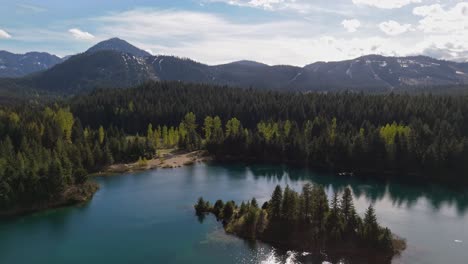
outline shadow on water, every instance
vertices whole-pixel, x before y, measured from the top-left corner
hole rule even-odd
[[[306,168],[298,168],[285,165],[257,164],[253,165],[239,163],[237,164],[231,164],[215,163],[219,166],[226,166],[226,170],[230,177],[245,178],[247,174],[245,170],[249,170],[255,179],[266,178],[281,181],[286,178],[295,181],[311,181],[335,192],[342,192],[346,187],[350,187],[357,199],[363,197],[374,203],[388,197],[394,206],[403,206],[410,209],[421,199],[426,199],[435,211],[438,211],[443,205],[454,206],[459,216],[466,214],[468,207],[468,192],[466,189],[419,182],[399,181],[385,181],[377,179],[364,178],[352,176],[340,176],[329,173],[317,173]]]

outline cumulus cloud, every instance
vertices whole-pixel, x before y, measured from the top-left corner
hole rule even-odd
[[[343,27],[349,32],[351,33],[356,32],[359,27],[361,26],[361,22],[359,20],[355,19],[351,19],[347,20],[343,20],[342,23]]]
[[[360,36],[355,38],[332,36],[332,33],[323,34],[317,33],[311,34],[311,28],[318,26],[303,19],[274,21],[269,22],[241,23],[226,19],[221,16],[202,12],[166,10],[131,10],[98,18],[94,21],[99,25],[96,30],[101,38],[117,36],[128,40],[143,49],[150,49],[158,54],[174,55],[191,58],[205,63],[216,64],[245,59],[249,59],[271,64],[283,64],[304,65],[317,61],[344,60],[368,54],[397,55],[402,56],[415,53],[413,42],[394,38]]]
[[[379,26],[380,30],[384,32],[386,34],[392,36],[396,36],[404,33],[410,30],[412,26],[409,24],[401,24],[395,21],[391,20],[389,21],[383,22],[379,24]]]
[[[95,38],[96,37],[88,32],[84,31],[83,31],[77,28],[71,28],[73,29],[69,29],[68,31],[75,39],[80,40],[91,40]]]
[[[443,32],[458,32],[462,33],[462,31],[466,32],[468,28],[468,2],[460,2],[453,7],[446,10],[439,4],[424,6],[417,7],[413,9],[413,14],[422,18],[419,22],[418,28],[423,31],[432,33]]]
[[[416,3],[420,3],[423,1],[421,0],[352,0],[353,3],[357,5],[364,5],[385,9],[390,9],[401,8],[410,4]]]
[[[12,37],[9,33],[4,30],[0,29],[0,39],[10,39]]]
[[[413,9],[413,14],[422,18],[418,21],[417,29],[425,33],[424,46],[424,52],[436,55],[440,58],[454,60],[467,60],[468,56],[467,52],[468,48],[468,2],[460,2],[453,6],[445,8],[439,4],[429,5],[417,7]]]

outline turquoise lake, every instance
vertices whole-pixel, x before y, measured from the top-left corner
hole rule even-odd
[[[341,192],[347,186],[351,187],[355,198],[356,207],[361,217],[370,203],[375,205],[379,222],[407,240],[408,248],[400,257],[394,258],[393,263],[430,264],[451,263],[468,264],[468,192],[430,185],[416,187],[403,184],[387,184],[380,182],[337,176],[284,166],[229,164],[202,164],[174,169],[165,169],[94,178],[102,186],[92,200],[85,205],[56,209],[7,220],[0,221],[0,264],[9,264],[104,263],[292,263],[327,263],[327,256],[310,256],[303,252],[285,252],[261,243],[250,243],[224,233],[220,223],[210,216],[201,221],[195,216],[193,206],[200,195],[213,202],[217,199],[241,201],[256,197],[260,204],[269,199],[276,184],[289,185],[298,191],[307,182],[323,185],[330,197],[335,191]]]

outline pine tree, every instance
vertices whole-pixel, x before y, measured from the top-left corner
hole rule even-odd
[[[105,164],[108,165],[112,165],[114,163],[114,159],[111,151],[108,144],[106,144],[104,148],[104,152]]]
[[[250,205],[254,208],[258,208],[258,204],[256,198],[253,198],[251,201]]]
[[[272,197],[269,204],[269,209],[271,210],[270,214],[274,220],[279,220],[281,217],[282,213],[281,208],[283,200],[283,193],[282,189],[280,185],[277,185],[272,195]]]
[[[312,198],[313,200],[312,193],[312,188],[313,190],[312,184],[308,183],[307,183],[303,186],[301,196],[301,217],[306,224],[308,224],[312,221],[313,203]]]
[[[287,185],[284,191],[283,195],[282,214],[282,218],[288,222],[292,222],[297,219],[298,205],[299,205],[298,200],[299,202],[297,193],[293,190]]]
[[[365,214],[363,222],[363,229],[364,227],[363,233],[365,241],[370,245],[375,245],[378,239],[378,235],[379,229],[377,222],[377,217],[376,219],[375,211],[372,205],[370,205],[366,211]]]
[[[349,187],[345,188],[345,189],[341,199],[341,204],[340,208],[344,219],[345,225],[347,232],[351,232],[352,231],[357,227],[356,218],[356,212],[354,207],[353,200],[351,192],[351,189]]]
[[[230,201],[226,203],[223,209],[223,219],[227,221],[228,221],[233,217],[235,210],[235,203],[232,201]]]
[[[222,200],[217,200],[214,205],[213,210],[214,215],[218,218],[217,219],[223,218],[222,217],[222,213],[224,206],[224,204]]]
[[[313,208],[312,214],[313,216],[313,222],[316,227],[321,228],[324,222],[325,216],[327,212],[328,214],[329,208],[328,203],[328,199],[324,190],[322,186],[318,185],[315,185],[312,190],[313,204],[312,208]]]

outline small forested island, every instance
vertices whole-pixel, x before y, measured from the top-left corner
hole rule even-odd
[[[99,89],[88,94],[67,98],[46,97],[27,101],[13,101],[0,107],[0,217],[90,200],[98,186],[87,178],[89,174],[104,172],[112,165],[115,171],[127,168],[127,163],[149,168],[160,163],[162,149],[173,149],[183,152],[207,153],[213,160],[282,163],[309,167],[341,174],[396,179],[411,179],[417,182],[467,183],[468,155],[468,102],[468,97],[390,94],[386,95],[369,95],[353,93],[325,94],[282,93],[176,82],[150,82],[131,89]],[[185,160],[178,163],[189,164],[194,160]],[[177,166],[165,163],[165,167]]]
[[[273,192],[270,200],[265,202],[260,208],[255,198],[248,202],[238,205],[233,201],[224,202],[220,199],[212,205],[201,197],[194,206],[197,215],[201,217],[208,213],[212,213],[223,225],[226,232],[250,240],[259,240],[288,250],[307,251],[316,254],[326,252],[339,260],[344,257],[352,259],[371,259],[383,263],[389,262],[396,255],[401,253],[406,247],[406,241],[392,234],[390,230],[379,225],[372,205],[368,207],[363,219],[356,213],[350,188],[346,188],[340,198],[335,192],[330,204],[323,187],[307,183],[303,187],[300,194],[287,186],[284,190],[278,185]]]

